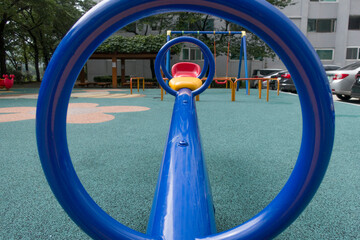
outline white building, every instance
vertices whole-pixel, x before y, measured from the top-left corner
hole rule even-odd
[[[301,30],[310,41],[319,55],[324,64],[334,64],[342,66],[353,62],[360,59],[360,0],[295,0],[295,5],[286,7],[283,11]]]
[[[343,66],[360,60],[360,0],[293,0],[293,4],[280,10],[295,23],[312,44],[319,55],[324,65],[336,65]],[[149,63],[145,60],[130,60],[126,62],[126,75],[133,76],[143,76],[147,78],[151,78]],[[94,76],[111,75],[111,61],[89,60],[88,65],[88,80],[91,82]],[[253,60],[248,62],[249,74],[253,69],[266,68],[285,68],[280,59],[276,58],[274,60],[270,59],[265,59],[262,61]],[[217,70],[218,76],[225,76],[226,62],[226,58],[222,57],[225,59],[218,58],[217,65]],[[229,76],[236,76],[238,68],[238,60],[231,60],[229,66]],[[215,19],[215,27],[223,22],[219,19]],[[189,59],[202,65],[202,60]],[[172,63],[179,61],[179,57],[174,57]],[[180,55],[181,61],[184,57],[184,50]],[[94,0],[99,3],[102,0]]]

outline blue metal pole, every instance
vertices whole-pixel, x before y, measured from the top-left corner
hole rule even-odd
[[[180,89],[176,97],[172,118],[166,146],[160,170],[158,182],[155,194],[147,231],[147,234],[158,239],[195,239],[199,237],[211,235],[216,233],[216,229],[210,185],[202,149],[199,130],[194,97],[190,89]]]
[[[237,78],[240,78],[241,74],[242,57],[243,55],[243,49],[242,38],[241,40],[240,47],[239,62],[238,73]],[[237,84],[237,89],[236,89],[238,92],[240,85],[240,81],[238,81]]]
[[[170,52],[170,48],[167,52],[166,57],[166,67],[168,72],[170,72],[171,63],[170,62],[170,57],[171,59]],[[171,33],[173,32],[169,31],[167,33],[167,42],[170,41],[171,37]]]
[[[242,41],[243,50],[244,60],[245,74],[245,78],[248,78],[248,72],[247,59],[247,55],[246,40],[246,36],[247,35],[243,36]],[[250,87],[247,80],[246,83],[246,94],[248,94],[248,88]]]

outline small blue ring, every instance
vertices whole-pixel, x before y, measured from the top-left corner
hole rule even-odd
[[[199,46],[205,57],[204,66],[201,73],[199,74],[198,78],[202,78],[205,74],[209,65],[209,73],[207,79],[203,85],[199,88],[193,91],[192,92],[193,96],[200,94],[208,88],[212,81],[214,76],[215,70],[215,64],[213,56],[211,50],[201,41],[195,38],[186,36],[180,36],[182,37],[175,38],[167,42],[159,51],[155,61],[155,74],[159,83],[164,90],[174,96],[176,96],[177,92],[169,87],[164,81],[160,69],[160,65],[165,75],[169,80],[173,78],[168,71],[163,60],[168,50],[173,46],[179,43],[187,42],[192,43]]]

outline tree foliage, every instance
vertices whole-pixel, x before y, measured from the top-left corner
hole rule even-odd
[[[51,56],[59,42],[70,28],[94,3],[92,0],[1,0],[0,11],[0,70],[1,74],[6,73],[8,67],[16,69],[19,63],[25,63],[26,69],[30,63],[35,66],[37,78],[40,82],[40,65],[47,66]],[[10,62],[10,65],[5,64]]]
[[[212,16],[199,13],[187,12],[174,12],[176,13],[158,15],[143,19],[124,28],[125,31],[131,32],[137,34],[150,34],[149,27],[157,24],[161,21],[160,29],[157,29],[159,33],[165,33],[166,30],[175,29],[173,30],[185,31],[189,30],[194,31],[210,31],[214,30],[219,31],[247,31],[247,51],[249,59],[262,59],[267,57],[274,58],[276,55],[268,45],[262,41],[259,37],[242,27],[224,20],[220,19],[220,24],[214,25],[213,18]],[[193,35],[202,41],[207,44],[210,49],[213,49],[214,45],[214,38],[216,43],[216,49],[218,55],[227,53],[227,46],[229,40],[229,36],[225,35],[199,34],[201,35]],[[241,38],[230,37],[230,51],[233,58],[239,57]],[[277,7],[282,8],[293,4],[293,0],[267,0],[268,2]]]
[[[95,4],[92,0],[0,0],[0,74],[8,73],[7,68],[16,69],[20,64],[24,64],[27,72],[31,65],[35,67],[37,78],[40,82],[40,66],[46,67],[55,49],[66,33],[77,20],[88,10]],[[106,41],[99,47],[98,52],[108,52],[113,51],[127,53],[157,52],[165,41],[165,31],[169,29],[202,31],[205,30],[242,30],[242,28],[223,20],[221,26],[214,26],[213,20],[213,16],[196,13],[182,12],[180,13],[168,13],[156,15],[138,20],[136,23],[126,26],[123,30],[138,36],[127,39],[119,36],[113,37]],[[275,55],[270,48],[255,35],[248,34],[248,54],[250,58],[261,58]],[[228,37],[224,35],[214,37],[217,43],[217,50],[218,54],[225,53],[227,49],[227,45]],[[280,8],[283,8],[293,3],[291,0],[267,0],[272,4]],[[198,38],[206,43],[209,47],[213,48],[213,42],[214,36],[210,35],[199,35]],[[233,55],[237,54],[240,46],[238,38],[231,38],[231,51]],[[148,35],[155,34],[160,35],[145,37],[139,35]],[[180,48],[174,48],[177,53]]]
[[[101,44],[96,51],[98,53],[153,53],[157,53],[160,49],[166,42],[166,35],[150,35],[146,36],[140,35],[136,35],[132,37],[125,37],[121,35],[113,35]],[[179,51],[179,48],[173,48],[172,51]]]

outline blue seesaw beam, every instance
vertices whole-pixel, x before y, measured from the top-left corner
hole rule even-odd
[[[201,139],[199,130],[194,96],[206,90],[212,81],[215,71],[215,65],[212,53],[208,47],[202,42],[195,38],[183,36],[173,39],[165,44],[159,52],[155,62],[155,73],[159,83],[166,91],[175,97],[172,119],[163,157],[151,213],[148,226],[147,233],[152,236],[157,236],[166,239],[194,239],[200,236],[207,236],[216,233],[216,229],[211,190],[202,148]],[[170,80],[172,76],[167,70],[163,60],[170,47],[176,44],[184,42],[192,43],[199,46],[204,55],[205,62],[204,67],[198,77],[200,80],[206,72],[209,65],[209,72],[208,77],[204,84],[198,89],[192,91],[186,88],[176,91],[170,88],[164,81],[160,71],[161,66],[166,77]]]

